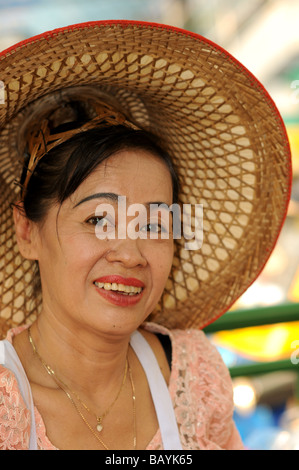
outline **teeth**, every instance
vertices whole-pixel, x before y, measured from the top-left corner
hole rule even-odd
[[[126,295],[133,295],[138,294],[142,291],[141,287],[130,286],[122,284],[113,283],[109,283],[95,282],[95,284],[98,288],[102,288],[105,290],[119,291]]]

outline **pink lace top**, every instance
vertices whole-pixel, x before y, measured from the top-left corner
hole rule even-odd
[[[184,450],[198,450],[227,449],[231,450],[244,449],[240,437],[232,419],[233,410],[232,389],[229,373],[220,355],[214,346],[208,340],[203,332],[198,330],[174,330],[170,331],[153,323],[146,323],[145,328],[150,331],[169,335],[172,343],[172,363],[169,390],[172,400],[179,429],[182,446]],[[0,365],[0,450],[24,450],[29,448],[30,424],[30,414],[21,396],[16,379],[11,371]],[[47,437],[45,426],[42,417],[35,406],[36,429],[39,449],[44,450],[57,450]],[[161,450],[163,446],[159,429],[145,450]],[[7,337],[9,341],[25,327],[21,327],[10,331]]]

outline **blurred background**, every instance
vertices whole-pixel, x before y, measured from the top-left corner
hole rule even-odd
[[[221,45],[243,63],[263,84],[271,94],[284,119],[289,137],[293,158],[293,191],[287,219],[275,250],[261,276],[239,300],[233,308],[206,331],[221,353],[223,358],[230,370],[234,386],[235,420],[244,442],[248,449],[299,449],[299,190],[299,1],[293,0],[77,0],[0,0],[0,51],[24,39],[48,30],[80,22],[110,19],[130,19],[165,23],[198,33]]]

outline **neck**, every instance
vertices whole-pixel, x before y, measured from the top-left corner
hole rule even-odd
[[[103,385],[108,390],[115,387],[116,382],[119,382],[124,372],[128,350],[130,336],[128,334],[122,335],[120,334],[111,336],[106,333],[97,333],[61,323],[55,317],[51,317],[41,314],[38,320],[31,328],[31,333],[37,350],[39,354],[48,365],[54,370],[56,375],[65,381],[71,387],[75,388],[77,392],[83,392],[87,395],[96,394],[99,389],[103,390]]]

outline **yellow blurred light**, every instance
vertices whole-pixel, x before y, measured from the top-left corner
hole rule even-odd
[[[299,172],[299,128],[298,124],[290,125],[290,123],[287,127],[287,132],[290,144],[292,156],[293,172],[296,176]]]
[[[222,331],[218,332],[213,335],[213,342],[218,346],[223,347],[252,360],[278,360],[291,357],[290,356],[293,351],[291,347],[292,342],[299,339],[299,322],[294,322],[290,323],[285,323],[237,329],[230,331]]]

